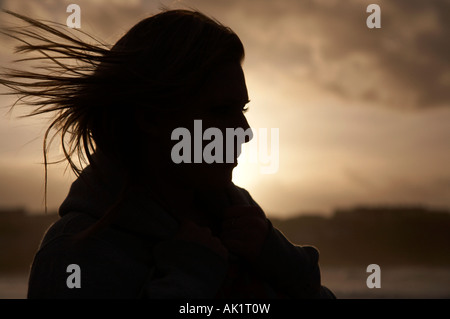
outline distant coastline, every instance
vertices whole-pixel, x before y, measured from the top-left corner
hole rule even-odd
[[[271,218],[273,225],[282,231],[292,243],[303,245],[312,245],[318,248],[320,252],[320,263],[325,266],[357,266],[375,263],[387,265],[406,266],[450,266],[450,211],[433,209],[420,206],[359,206],[354,208],[337,210],[330,216],[316,215],[310,214],[282,220]],[[45,230],[59,218],[55,211],[44,214],[30,214],[23,209],[0,209],[0,272],[22,272],[28,270]]]

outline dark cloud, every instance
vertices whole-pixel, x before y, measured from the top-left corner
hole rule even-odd
[[[443,105],[450,106],[450,44],[448,40],[450,35],[450,2],[437,0],[431,1],[408,0],[390,1],[377,1],[381,8],[382,29],[368,29],[366,25],[366,6],[373,1],[303,1],[287,0],[281,1],[250,0],[246,1],[226,1],[227,6],[222,15],[238,33],[245,42],[249,57],[245,63],[256,69],[263,65],[273,65],[271,72],[280,72],[293,81],[310,81],[341,96],[375,102],[394,107],[427,107]],[[193,1],[200,9],[204,4],[210,11],[214,10],[203,1]],[[223,7],[226,2],[218,1]]]
[[[162,5],[174,8],[196,8],[216,18],[236,31],[242,39],[246,47],[247,55],[246,65],[250,72],[258,73],[261,78],[278,75],[287,85],[293,86],[291,94],[296,95],[295,86],[306,81],[339,96],[401,108],[414,107],[450,106],[450,41],[450,1],[438,0],[423,1],[415,0],[377,1],[381,8],[381,29],[367,29],[366,24],[366,6],[374,1],[364,0],[332,1],[320,0],[299,1],[295,0],[248,0],[244,1],[232,0],[207,1],[203,0],[163,1],[112,1],[98,0],[94,1],[77,1],[82,10],[82,29],[112,44],[134,24],[146,16],[156,13]],[[59,1],[34,2],[20,1],[7,1],[8,6],[19,12],[63,23],[67,16],[65,10],[68,3]]]

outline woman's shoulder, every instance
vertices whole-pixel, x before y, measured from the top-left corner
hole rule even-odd
[[[36,254],[31,267],[29,282],[29,297],[33,298],[112,297],[136,297],[144,278],[148,275],[151,267],[150,255],[139,239],[115,229],[109,228],[93,236],[80,239],[74,236],[94,222],[91,217],[84,214],[74,212],[63,216],[48,229]],[[74,268],[80,272],[81,288],[69,288],[67,282]]]
[[[231,197],[232,201],[236,203],[245,204],[253,206],[259,206],[257,202],[256,202],[250,194],[248,190],[233,183],[231,188],[229,190],[229,194]]]

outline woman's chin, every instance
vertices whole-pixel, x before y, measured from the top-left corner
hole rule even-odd
[[[210,167],[207,171],[203,172],[202,176],[198,176],[197,185],[198,183],[199,188],[206,189],[212,188],[213,189],[223,189],[228,187],[232,182],[232,175],[233,170],[236,165],[234,164],[219,164]]]

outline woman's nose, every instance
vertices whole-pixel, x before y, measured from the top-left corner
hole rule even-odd
[[[253,136],[253,133],[251,128],[244,114],[242,113],[240,116],[238,126],[236,127],[241,128],[242,128],[244,132],[245,132],[244,134],[245,139],[244,138],[244,143],[247,143],[252,140]],[[249,133],[247,134],[245,134],[245,133]]]

